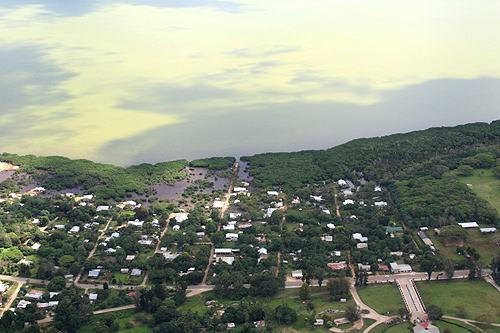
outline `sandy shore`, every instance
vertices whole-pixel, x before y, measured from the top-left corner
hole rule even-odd
[[[15,166],[11,164],[3,162],[0,162],[0,172],[3,171],[7,171],[18,170],[19,168],[19,166]]]

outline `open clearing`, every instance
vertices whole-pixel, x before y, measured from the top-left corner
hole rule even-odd
[[[441,306],[444,314],[455,317],[460,317],[468,319],[473,319],[481,321],[500,323],[500,293],[490,284],[482,280],[475,280],[473,281],[468,280],[464,281],[434,281],[416,282],[425,305],[435,304]]]
[[[405,306],[402,300],[401,295],[397,287],[396,287],[391,284],[385,284],[383,285],[379,285],[371,286],[364,288],[357,288],[357,291],[361,299],[365,304],[373,309],[380,314],[394,313],[400,308],[404,308]]]
[[[500,179],[493,175],[491,169],[481,169],[477,170],[474,170],[473,175],[466,177],[459,177],[459,180],[463,183],[473,185],[469,187],[481,198],[482,198],[488,202],[497,210],[498,214],[500,214]]]

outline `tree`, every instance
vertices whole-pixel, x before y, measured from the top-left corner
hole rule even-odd
[[[295,310],[290,307],[285,303],[283,303],[275,308],[275,317],[279,324],[283,324],[290,325],[294,323],[297,319],[297,314]]]
[[[430,280],[432,274],[435,270],[437,266],[436,264],[436,260],[433,258],[427,258],[429,259],[424,259],[420,264],[421,269],[427,273],[428,275],[428,280]]]
[[[432,304],[427,307],[427,313],[430,320],[436,320],[440,319],[443,315],[443,313],[441,307],[437,305],[433,304]]]
[[[320,268],[319,267],[316,271],[316,276],[318,283],[318,284],[321,290],[321,288],[323,283],[324,275],[324,269]]]
[[[346,309],[346,313],[345,311],[346,318],[351,322],[354,322],[360,319],[361,317],[361,312],[360,307],[354,304],[350,304]]]
[[[300,289],[299,290],[299,296],[301,300],[306,300],[310,298],[310,296],[311,292],[310,287],[307,283],[303,283]]]
[[[64,277],[60,276],[56,276],[49,282],[47,286],[47,290],[50,292],[59,291],[63,289],[66,285],[66,281],[65,281]]]
[[[473,174],[473,168],[467,165],[462,165],[458,167],[455,172],[458,176],[469,176]]]
[[[453,261],[451,259],[447,258],[448,259],[444,259],[442,262],[446,276],[449,278],[447,279],[452,279],[455,269],[455,265]]]
[[[466,229],[458,225],[447,225],[449,226],[445,226],[440,229],[440,235],[447,241],[452,242],[461,241],[465,241],[467,237],[468,233]]]

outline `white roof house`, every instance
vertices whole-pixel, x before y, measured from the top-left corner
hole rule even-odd
[[[231,241],[237,241],[239,236],[237,233],[227,233],[226,236],[226,240]]]
[[[133,226],[141,228],[143,227],[144,221],[140,221],[137,219],[133,221],[128,221],[128,225],[131,226]]]
[[[259,254],[265,256],[263,255],[267,255],[268,252],[267,249],[263,248],[260,248],[258,251]]]
[[[348,199],[344,201],[343,204],[343,205],[354,204],[354,201],[352,199]]]
[[[335,225],[332,223],[328,223],[326,226],[331,230],[335,229]]]
[[[338,185],[343,186],[347,185],[347,182],[345,180],[341,179],[337,181]]]
[[[458,225],[462,226],[464,228],[476,228],[480,226],[475,222],[465,222],[463,223],[458,223]]]
[[[218,254],[222,254],[226,255],[231,254],[233,253],[232,248],[215,248],[215,252],[213,253]]]
[[[186,213],[178,213],[175,217],[176,222],[179,223],[188,219],[188,215],[190,214]]]
[[[361,242],[365,242],[369,240],[368,239],[367,237],[363,237],[361,233],[354,233],[352,236],[354,237],[352,238]]]
[[[323,196],[316,196],[310,195],[310,198],[315,199],[313,200],[320,202],[325,200],[321,197]]]
[[[301,279],[303,276],[302,270],[291,271],[292,278]]]
[[[108,211],[110,208],[110,206],[98,206],[96,210],[96,212],[103,211]]]
[[[229,216],[230,219],[235,219],[241,217],[242,214],[240,213],[230,213]]]
[[[375,204],[375,206],[379,207],[383,207],[387,206],[387,202],[383,201],[379,201],[381,202],[377,202],[373,203]]]
[[[142,239],[138,241],[139,244],[144,245],[152,245],[152,240]]]
[[[235,192],[246,192],[247,190],[247,188],[245,187],[234,187],[233,190]]]
[[[80,227],[78,226],[74,226],[68,231],[71,233],[76,233],[80,231]]]
[[[179,231],[180,230],[180,226],[178,225],[174,225],[172,228],[173,231]]]
[[[374,191],[377,192],[381,192],[382,190],[380,186],[378,185],[377,184],[374,188]]]
[[[235,259],[234,257],[217,257],[216,260],[216,262],[222,261],[228,263],[226,264],[232,265]]]
[[[280,194],[276,191],[267,191],[267,195],[272,196],[277,196]]]
[[[331,214],[330,210],[326,209],[324,210],[323,211],[323,212],[329,215]]]
[[[270,217],[271,216],[273,212],[277,210],[277,208],[268,208],[264,216],[266,217]]]
[[[491,228],[480,228],[480,232],[483,233],[493,233],[497,231],[497,229],[493,227],[489,227]]]
[[[235,230],[235,226],[234,224],[230,224],[228,225],[224,225],[223,228],[224,231],[228,231]]]
[[[223,201],[216,201],[214,202],[212,207],[215,208],[216,208],[220,209],[224,207],[225,202]]]
[[[131,261],[135,259],[135,255],[127,255],[126,258],[127,261]]]
[[[142,274],[142,270],[137,268],[133,268],[135,269],[132,269],[131,274],[131,276],[140,276]]]
[[[31,246],[34,251],[35,249],[35,251],[39,249],[41,246],[41,244],[40,243],[36,243]]]

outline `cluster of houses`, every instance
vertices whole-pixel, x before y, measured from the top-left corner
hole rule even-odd
[[[25,295],[23,300],[22,298],[17,305],[17,309],[25,309],[29,305],[35,302],[38,308],[52,308],[58,305],[59,301],[50,301],[53,297],[58,295],[58,292],[49,292],[49,302],[41,302],[42,298],[47,291],[37,290],[33,289]]]

